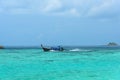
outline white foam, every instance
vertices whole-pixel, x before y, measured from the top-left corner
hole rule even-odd
[[[56,50],[51,50],[49,51],[54,52]]]
[[[89,51],[91,50],[87,50],[76,48],[69,51],[74,51],[72,52],[77,51]]]
[[[77,48],[75,49],[69,50],[72,51],[79,51],[81,50]]]

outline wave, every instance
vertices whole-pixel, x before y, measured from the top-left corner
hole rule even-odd
[[[70,49],[64,50],[64,51],[77,52],[88,52],[93,50],[82,49],[76,48],[74,49]],[[55,50],[54,50],[50,50],[50,52],[59,52]]]
[[[68,50],[71,51],[80,51],[82,49],[75,48],[77,49]]]
[[[55,50],[50,50],[51,52],[55,52]]]
[[[74,49],[68,50],[74,52],[85,51],[90,51],[92,50],[88,50],[76,48]]]

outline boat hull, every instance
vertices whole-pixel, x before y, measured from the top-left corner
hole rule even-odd
[[[43,45],[41,45],[42,48],[44,52],[53,51],[64,51],[64,49],[62,47],[54,48],[53,47],[49,48],[43,47]]]
[[[46,52],[47,52],[51,50],[52,49],[45,48],[41,48]]]

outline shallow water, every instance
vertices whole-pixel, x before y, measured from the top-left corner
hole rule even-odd
[[[107,49],[107,48],[97,49],[91,48],[93,49],[80,49],[76,48],[78,49],[72,49],[68,51],[60,52],[54,52],[56,51],[50,52],[44,52],[40,49],[12,49],[0,50],[0,80],[68,80],[66,79],[73,80],[119,80],[120,78],[119,73],[120,75],[120,49]]]

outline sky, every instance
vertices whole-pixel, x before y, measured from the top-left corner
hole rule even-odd
[[[104,45],[108,43],[109,42],[115,42],[119,44],[120,44],[120,0],[0,0],[0,45],[9,46],[39,46],[40,44],[51,45],[100,45]]]

